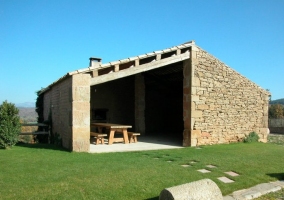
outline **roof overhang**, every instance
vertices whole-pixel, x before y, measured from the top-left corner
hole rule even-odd
[[[99,64],[95,66],[91,66],[87,68],[81,69],[68,73],[59,79],[40,91],[40,94],[44,93],[52,88],[56,84],[69,77],[78,74],[90,74],[91,78],[91,82],[90,86],[95,85],[106,82],[140,73],[182,61],[190,58],[190,52],[191,48],[196,47],[194,40],[186,43],[170,48],[141,55],[129,58],[111,62],[104,64]]]

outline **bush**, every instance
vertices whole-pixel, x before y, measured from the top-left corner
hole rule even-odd
[[[252,133],[248,133],[250,134],[246,136],[244,140],[245,144],[246,143],[258,142],[259,138],[258,134],[254,132],[250,132]]]
[[[15,105],[6,101],[4,101],[0,107],[0,148],[5,148],[5,149],[9,148],[13,146],[18,142],[19,134],[21,129],[20,118],[18,115],[19,111],[15,106]]]

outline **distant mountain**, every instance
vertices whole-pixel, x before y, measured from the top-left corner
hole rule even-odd
[[[269,103],[271,104],[280,104],[284,105],[284,98],[281,99],[275,100],[274,100]]]
[[[35,107],[31,108],[25,107],[18,107],[19,111],[19,115],[20,119],[24,121],[25,122],[36,122],[37,120],[38,115],[37,114],[35,110]]]
[[[24,102],[26,103],[22,103],[16,104],[16,107],[21,108],[19,107],[26,108],[35,108],[35,102]]]

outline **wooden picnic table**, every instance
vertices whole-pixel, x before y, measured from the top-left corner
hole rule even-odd
[[[102,129],[105,128],[110,130],[109,137],[109,138],[108,144],[110,145],[114,143],[112,142],[125,142],[123,143],[127,144],[129,143],[127,130],[128,128],[132,128],[132,126],[130,125],[113,124],[111,123],[91,123],[92,128],[93,127],[97,127],[99,132],[102,133]],[[119,133],[123,133],[123,137],[115,138],[114,136],[116,132]]]

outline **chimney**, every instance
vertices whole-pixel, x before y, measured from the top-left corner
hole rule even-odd
[[[101,60],[103,59],[99,58],[91,57],[89,59],[90,61],[89,66],[91,67],[98,68],[101,64]]]

